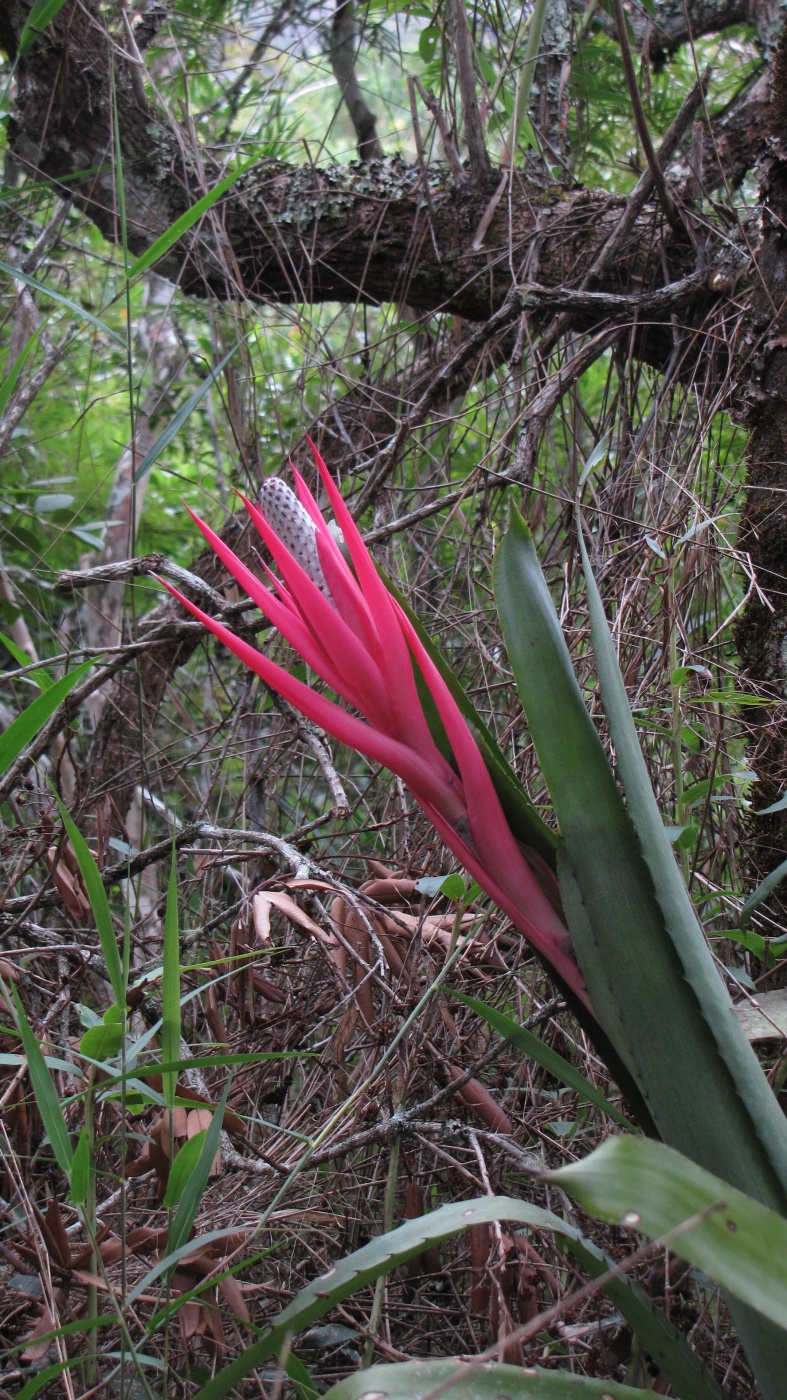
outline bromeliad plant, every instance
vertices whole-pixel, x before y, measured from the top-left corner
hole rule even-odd
[[[558,978],[645,1127],[703,1168],[787,1216],[787,1129],[783,1115],[736,1018],[702,935],[652,792],[601,602],[579,532],[598,675],[625,794],[624,801],[580,693],[559,623],[526,525],[515,511],[495,562],[495,593],[511,665],[559,826],[557,839],[544,827],[458,685],[422,631],[379,574],[336,486],[316,451],[318,470],[350,557],[348,562],[303,480],[295,473],[297,497],[278,478],[265,481],[261,510],[246,500],[246,508],[282,575],[267,588],[201,520],[196,523],[235,579],[310,666],[362,719],[320,695],[176,592],[181,602],[265,682],[341,741],[400,775],[449,848],[526,937]],[[731,1295],[733,1317],[766,1400],[780,1400],[787,1371],[787,1332]]]
[[[448,685],[410,618],[379,576],[354,521],[318,453],[317,464],[353,565],[349,565],[303,479],[294,471],[298,497],[278,478],[268,478],[262,489],[262,510],[243,498],[252,521],[279,568],[283,583],[266,569],[274,590],[266,588],[206,524],[191,512],[202,533],[239,584],[319,677],[365,717],[362,721],[294,677],[173,589],[169,589],[247,666],[309,718],[365,756],[388,767],[404,781],[449,848],[588,1010],[590,1003],[561,912],[558,880],[543,857],[532,849],[523,851],[512,833],[481,752]],[[439,748],[419,699],[416,675],[426,689],[454,762]]]

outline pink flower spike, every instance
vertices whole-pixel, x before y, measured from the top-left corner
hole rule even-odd
[[[532,920],[527,914],[495,880],[477,854],[445,820],[441,812],[427,803],[422,803],[423,809],[448,848],[455,854],[470,874],[548,963],[552,966],[589,1010],[593,1010],[582,975],[575,960],[569,951],[568,933],[562,925],[563,939],[559,940]]]
[[[270,591],[196,515],[196,523],[232,574],[310,667],[364,719],[315,691],[166,584],[172,594],[262,680],[338,740],[397,774],[406,784],[448,848],[585,1005],[593,1011],[563,918],[558,882],[544,860],[520,847],[509,825],[482,752],[452,692],[408,616],[382,580],[343,497],[316,448],[311,444],[317,467],[352,562],[347,563],[304,480],[295,472],[298,501],[277,477],[263,498],[271,517],[246,500],[247,512],[279,568],[281,582],[263,565],[274,590]],[[430,693],[450,745],[454,768],[437,747],[418,696],[422,681]]]
[[[187,507],[190,514],[203,535],[238,583],[273,624],[316,672],[341,694],[348,689],[346,697],[353,704],[357,704],[354,686],[347,687],[341,673],[337,671],[329,656],[316,644],[311,632],[304,624],[297,610],[277,599],[205,522]]]
[[[456,792],[443,778],[441,774],[405,745],[351,715],[279,666],[224,625],[214,620],[167,581],[153,575],[170,593],[244,664],[312,721],[349,747],[398,774],[422,803],[432,803],[451,820],[461,821],[462,813],[461,801]]]
[[[333,660],[333,671],[348,678],[346,682],[334,687],[343,695],[348,684],[352,687],[353,700],[372,723],[378,723],[385,710],[380,708],[384,683],[380,671],[373,658],[330,601],[281,542],[262,514],[250,501],[243,497],[248,512],[266,545],[276,559],[290,593],[297,603],[315,641],[322,647],[329,643]],[[354,697],[363,697],[361,703]]]
[[[352,559],[360,586],[373,618],[378,638],[378,663],[386,677],[391,708],[397,719],[397,732],[402,736],[407,735],[425,752],[434,746],[417,693],[408,646],[400,625],[398,611],[391,595],[381,579],[366,546],[342,496],[314,444],[308,439],[338,524]]]
[[[504,889],[516,894],[516,907],[529,918],[530,922],[561,940],[568,938],[567,930],[520,851],[509,826],[482,755],[453,696],[405,614],[401,612],[402,626],[440,715],[460,773],[466,800],[469,832],[484,869]]]
[[[315,540],[318,557],[330,592],[338,609],[348,623],[369,650],[375,651],[378,643],[374,621],[367,601],[330,528],[326,523],[308,486],[292,463],[291,467],[299,500],[316,526]]]

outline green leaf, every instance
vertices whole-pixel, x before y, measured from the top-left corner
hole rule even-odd
[[[0,385],[0,419],[3,414],[19,379],[22,370],[41,333],[45,328],[48,318],[44,318],[29,337],[19,354]],[[30,658],[25,657],[24,665],[29,663]]]
[[[112,330],[103,322],[79,305],[55,289],[50,287],[0,259],[0,271],[22,282],[38,293],[54,300],[75,314],[78,319],[89,323],[120,345],[124,350],[128,349],[126,339]]]
[[[695,847],[700,833],[696,827],[689,825],[678,829],[673,840],[669,843],[677,850],[690,850]]]
[[[173,835],[172,853],[163,932],[162,1012],[161,1041],[162,1060],[170,1064],[180,1059],[181,1042],[180,962],[178,915],[177,853]],[[177,1071],[165,1070],[162,1074],[162,1089],[165,1100],[171,1109],[174,1104],[178,1075]]]
[[[137,1282],[127,1295],[126,1306],[131,1306],[139,1297],[145,1293],[158,1278],[172,1270],[177,1264],[190,1255],[217,1241],[226,1239],[236,1233],[232,1228],[223,1228],[201,1234],[199,1238],[186,1241],[175,1250],[169,1251],[164,1258],[160,1258],[146,1274]]]
[[[587,1378],[560,1369],[544,1370],[534,1367],[523,1368],[499,1363],[470,1363],[448,1359],[377,1365],[351,1375],[329,1389],[322,1400],[360,1400],[367,1395],[393,1400],[427,1400],[433,1393],[441,1394],[445,1391],[450,1400],[500,1400],[503,1396],[515,1400],[597,1400],[643,1400],[643,1391],[617,1382]]]
[[[441,32],[439,28],[435,26],[429,26],[421,31],[418,45],[419,51],[419,55],[423,62],[430,62],[434,56],[436,48],[440,40]]]
[[[70,1138],[57,1093],[50,1073],[46,1066],[40,1045],[28,1021],[15,987],[12,982],[10,989],[34,1095],[48,1137],[56,1159],[66,1176],[70,1178],[73,1156]]]
[[[186,1141],[177,1153],[171,1168],[163,1203],[165,1208],[170,1209],[179,1204],[189,1181],[197,1167],[204,1145],[208,1130],[202,1130]]]
[[[787,809],[787,790],[776,802],[763,809],[760,809],[753,814],[759,816],[767,815],[779,812]]]
[[[760,904],[766,901],[781,882],[787,875],[787,859],[776,867],[756,888],[749,896],[743,906],[740,916],[740,927],[745,927]]]
[[[18,56],[23,56],[33,44],[39,35],[56,16],[65,4],[67,0],[35,0],[26,21],[19,40],[18,49]]]
[[[256,155],[243,164],[235,171],[218,182],[216,186],[173,222],[131,266],[128,270],[128,281],[133,280],[156,262],[207,212],[213,207],[223,194],[235,184],[237,180],[259,161]]]
[[[328,1272],[305,1287],[254,1343],[209,1381],[199,1393],[197,1400],[222,1400],[249,1373],[271,1356],[278,1356],[291,1339],[352,1294],[425,1250],[457,1235],[471,1225],[506,1220],[555,1233],[572,1253],[577,1245],[577,1255],[595,1277],[611,1269],[611,1261],[580,1235],[577,1229],[550,1212],[528,1202],[502,1197],[485,1197],[474,1201],[452,1203],[375,1239],[351,1255],[339,1260]],[[680,1385],[681,1400],[722,1400],[717,1386],[666,1317],[627,1279],[620,1275],[615,1281],[614,1302],[632,1327],[637,1328],[675,1386]],[[367,1386],[371,1371],[363,1371]]]
[[[84,1364],[84,1356],[76,1356],[53,1364],[46,1367],[30,1378],[16,1394],[16,1400],[32,1400],[51,1381],[55,1379],[65,1371]]]
[[[547,1178],[567,1191],[592,1215],[661,1241],[669,1235],[669,1248],[787,1333],[787,1220],[664,1145],[644,1138],[612,1137],[582,1161],[547,1174]]]
[[[587,480],[594,471],[605,462],[608,457],[611,439],[611,432],[607,432],[600,440],[588,457],[578,481],[577,489],[580,493]]]
[[[32,503],[32,513],[36,516],[52,514],[69,508],[75,502],[75,497],[71,493],[55,492],[43,493],[36,497]]]
[[[188,1175],[181,1193],[178,1209],[169,1231],[168,1252],[176,1251],[188,1240],[211,1169],[219,1147],[224,1111],[232,1081],[229,1077],[218,1104],[213,1113],[211,1123],[203,1138],[200,1133],[194,1136],[201,1138],[201,1148],[195,1165]]]
[[[23,669],[32,666],[32,658],[8,636],[0,631],[0,641]],[[40,666],[30,671],[29,678],[38,688],[42,692],[50,688],[54,682],[51,676]]]
[[[0,737],[0,774],[5,772],[74,688],[85,676],[93,664],[92,660],[84,663],[55,682],[34,700],[9,726]]]
[[[169,421],[165,428],[147,452],[134,477],[134,484],[138,483],[147,473],[164,450],[177,435],[184,424],[218,378],[229,361],[251,334],[249,331],[230,349],[215,368],[211,369],[197,388]]]
[[[456,873],[449,875],[442,880],[440,887],[440,891],[444,897],[453,902],[458,902],[464,899],[468,885],[468,883],[462,875]]]
[[[87,844],[56,791],[54,794],[69,840],[74,851],[93,915],[106,968],[115,999],[119,1007],[125,1006],[125,990],[121,959],[106,890],[94,858]]]
[[[88,1193],[90,1166],[90,1145],[87,1133],[82,1127],[72,1161],[70,1176],[70,1196],[74,1205],[79,1206],[84,1204]]]
[[[124,1031],[122,1026],[115,1024],[102,1024],[88,1028],[81,1038],[79,1048],[81,1054],[94,1061],[104,1062],[110,1059],[120,1051],[124,1040]]]
[[[291,1382],[298,1400],[318,1400],[320,1392],[309,1371],[299,1359],[290,1351],[284,1364],[284,1368]]]
[[[787,1124],[739,1024],[698,925],[648,779],[612,641],[581,538],[597,671],[628,804],[624,806],[605,754],[583,702],[552,601],[524,521],[516,513],[495,561],[495,589],[506,643],[542,771],[551,794],[565,845],[558,848],[558,869],[562,896],[576,953],[598,1019],[640,1092],[639,1117],[643,1102],[663,1140],[782,1213],[787,1202]],[[780,1400],[787,1363],[787,1337],[735,1302],[733,1316],[765,1397]]]
[[[591,1103],[625,1129],[630,1129],[631,1125],[623,1113],[614,1105],[560,1054],[544,1043],[528,1029],[502,1013],[467,995],[450,989],[446,989],[450,995],[471,1008],[497,1033],[576,1093],[582,1099]]]

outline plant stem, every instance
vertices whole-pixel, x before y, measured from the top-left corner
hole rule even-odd
[[[84,1207],[84,1223],[91,1245],[91,1254],[87,1272],[92,1276],[97,1275],[97,1257],[95,1248],[96,1232],[96,1159],[95,1124],[95,1068],[90,1067],[85,1097],[85,1111],[84,1124],[88,1147],[88,1174],[87,1191]],[[87,1332],[87,1354],[85,1366],[86,1389],[92,1390],[98,1381],[98,1331],[94,1324]],[[86,1313],[89,1324],[93,1323],[98,1314],[98,1291],[96,1285],[90,1284],[86,1291]]]
[[[400,1141],[398,1135],[391,1143],[388,1172],[384,1196],[383,1215],[383,1234],[388,1234],[394,1227],[394,1218],[398,1172]],[[368,1329],[369,1335],[364,1351],[360,1369],[366,1369],[372,1364],[375,1346],[374,1339],[377,1334],[381,1320],[383,1303],[388,1276],[384,1274],[377,1279]]]
[[[511,141],[511,161],[513,165],[521,134],[523,122],[529,108],[532,85],[536,62],[541,45],[547,9],[546,0],[536,0],[529,25],[527,45],[524,62],[517,81],[514,118]]]

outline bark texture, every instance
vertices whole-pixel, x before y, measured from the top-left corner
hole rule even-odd
[[[617,196],[563,188],[516,174],[511,197],[495,208],[481,249],[473,250],[473,239],[500,181],[500,171],[474,181],[453,179],[445,168],[419,169],[394,159],[318,171],[265,161],[242,177],[206,217],[157,264],[158,272],[177,281],[185,294],[226,299],[238,296],[289,303],[332,300],[405,303],[418,312],[444,311],[481,321],[499,308],[516,276],[548,286],[581,285],[598,251],[615,226],[625,202]],[[61,187],[82,208],[107,238],[117,242],[119,226],[112,152],[111,43],[92,8],[71,0],[18,64],[18,100],[9,133],[14,157],[24,169]],[[130,248],[138,256],[226,172],[204,152],[200,163],[189,155],[187,143],[141,99],[139,75],[116,49],[114,59]],[[602,286],[618,292],[661,285],[665,254],[673,279],[694,269],[692,241],[680,232],[665,236],[658,207],[646,205]],[[26,0],[12,0],[0,10],[0,43],[12,55],[29,5]]]

